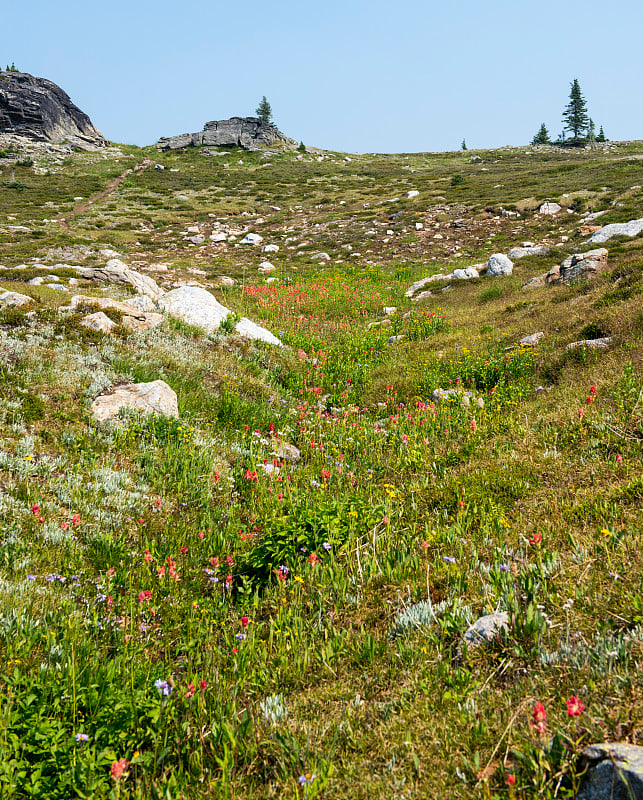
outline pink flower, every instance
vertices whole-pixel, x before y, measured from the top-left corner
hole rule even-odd
[[[180,550],[182,554],[186,554],[188,551],[188,547],[186,546],[182,546],[180,549]]]
[[[472,431],[476,431],[477,427],[477,424],[475,419],[472,419],[469,426]]]
[[[584,705],[577,696],[571,696],[566,702],[568,716],[580,716],[586,707]]]
[[[151,593],[150,589],[145,591],[141,591],[138,596],[138,600],[139,602],[143,602],[147,600],[151,600]]]
[[[153,561],[154,559],[152,555],[150,554],[149,549],[145,549],[144,554],[144,558],[145,562],[149,563]]]
[[[308,561],[311,566],[315,566],[319,559],[317,555],[315,553],[311,553],[308,557]]]
[[[597,392],[595,385],[591,385],[589,391],[590,395],[595,396]]]
[[[510,786],[514,786],[516,782],[516,780],[515,775],[511,774],[508,774],[506,778],[506,784]]]
[[[81,523],[80,514],[77,513],[72,516],[72,524],[74,527],[78,527]]]
[[[125,757],[121,759],[113,762],[111,768],[111,776],[116,782],[120,779],[126,771],[129,766],[129,763]]]
[[[532,544],[539,544],[542,540],[542,534],[538,533],[535,533],[533,537],[529,540]]]
[[[195,688],[194,684],[190,683],[189,683],[187,687],[187,692],[186,690],[185,698],[188,699],[194,696],[195,692]]]
[[[243,616],[240,621],[241,621],[241,625],[244,627],[247,627],[249,623],[249,617],[247,616]]]
[[[578,414],[579,420],[582,420],[584,414],[583,409],[578,409]]]
[[[205,692],[206,688],[207,688],[207,684],[206,680],[201,680],[199,683],[199,688],[201,692]]]
[[[65,521],[64,520],[61,524],[61,526],[63,530],[67,530],[68,528],[69,527],[67,522]]]
[[[36,504],[33,504],[31,508],[31,512],[35,515],[41,514],[40,513],[40,506]]]
[[[616,463],[621,463],[623,459],[623,457],[621,454],[617,454],[616,457]]]

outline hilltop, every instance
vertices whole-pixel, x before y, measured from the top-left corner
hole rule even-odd
[[[543,147],[389,155],[199,146],[165,150],[120,145],[82,154],[0,138],[0,507],[4,756],[1,780],[18,796],[405,798],[575,797],[582,778],[578,755],[588,744],[640,745],[643,638],[641,523],[643,212],[643,142],[620,142],[580,151]],[[595,749],[589,755],[611,771],[610,757]]]

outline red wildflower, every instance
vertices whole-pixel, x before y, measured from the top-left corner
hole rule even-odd
[[[113,762],[111,768],[111,777],[116,781],[120,779],[126,771],[129,766],[129,763],[125,757],[121,759]]]
[[[531,723],[538,733],[542,735],[546,732],[546,712],[543,704],[539,701],[537,701],[534,706]]]
[[[577,696],[571,696],[566,702],[568,716],[580,716],[586,707],[584,705]]]
[[[506,784],[510,786],[514,786],[516,782],[516,780],[515,775],[511,774],[508,774],[506,778]]]
[[[35,515],[41,514],[40,513],[40,506],[36,504],[33,504],[31,508],[31,512]]]
[[[308,561],[311,566],[315,566],[319,559],[317,555],[315,553],[311,553],[308,557]]]
[[[194,696],[195,692],[195,688],[194,684],[190,683],[189,683],[187,687],[187,692],[186,690],[185,698],[188,699]]]
[[[241,624],[243,627],[247,627],[249,623],[249,619],[248,616],[243,616],[240,621],[241,621]]]

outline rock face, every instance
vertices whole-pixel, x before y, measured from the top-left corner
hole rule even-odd
[[[24,73],[0,71],[0,132],[22,136],[35,140],[57,143],[67,142],[83,150],[93,150],[110,144],[94,126],[89,117],[76,106],[62,89],[51,81]]]
[[[205,124],[203,131],[195,133],[188,133],[176,136],[160,138],[156,146],[161,150],[179,149],[192,146],[236,146],[251,151],[256,150],[263,146],[270,146],[277,142],[288,144],[295,143],[279,131],[277,127],[258,118],[250,117],[233,117],[227,120],[212,121]]]
[[[582,755],[584,763],[588,766],[588,772],[577,796],[577,800],[629,800],[643,797],[643,747],[624,743],[603,743],[586,747]]]
[[[604,243],[613,236],[622,235],[633,237],[639,235],[643,230],[643,218],[623,223],[619,223],[609,224],[601,228],[590,237],[589,242],[596,243]]]
[[[148,383],[128,384],[119,387],[109,394],[97,397],[92,404],[91,410],[94,420],[100,422],[115,418],[122,407],[145,413],[154,413],[166,416],[178,417],[178,406],[176,393],[162,379]]]
[[[72,311],[83,306],[96,306],[102,309],[111,309],[122,314],[121,322],[124,327],[131,331],[144,331],[156,327],[166,321],[162,314],[146,312],[135,306],[108,298],[104,298],[81,295],[74,295],[71,300],[70,307]],[[103,313],[89,315],[82,321],[85,325],[107,333],[111,332],[114,325],[112,321],[110,326],[104,325]],[[94,323],[98,320],[103,327],[96,328]],[[109,330],[102,330],[106,326]],[[92,324],[87,323],[88,318]]]

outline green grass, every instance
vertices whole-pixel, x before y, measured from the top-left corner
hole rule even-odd
[[[28,223],[43,234],[0,233],[0,285],[33,296],[32,306],[0,311],[0,784],[6,797],[178,798],[569,798],[578,786],[576,754],[590,741],[636,740],[641,718],[643,624],[640,502],[642,491],[641,238],[609,244],[609,269],[592,284],[521,291],[522,283],[579,248],[578,215],[538,218],[534,201],[582,191],[587,206],[612,204],[609,221],[643,215],[629,160],[642,149],[639,142],[599,152],[500,150],[445,154],[330,155],[326,160],[233,152],[208,159],[198,150],[165,153],[128,147],[119,161],[75,154],[58,175],[40,176],[21,166],[17,206],[0,208],[0,225]],[[76,274],[46,256],[50,247],[88,245],[86,264],[103,263],[99,248],[110,245],[133,264],[168,263],[168,272],[151,272],[163,287],[197,278],[236,314],[249,316],[281,336],[282,349],[210,334],[174,319],[147,333],[102,335],[79,327],[81,315],[58,311],[69,297],[25,281],[53,270],[65,281]],[[417,278],[473,263],[528,238],[556,245],[563,233],[570,238],[548,258],[517,260],[512,278],[458,282],[417,304],[403,294]],[[178,393],[179,420],[126,414],[114,425],[94,425],[89,410],[95,396],[124,381],[166,381]],[[230,244],[192,247],[180,233],[198,222],[209,235],[215,220],[261,232],[278,254]],[[102,191],[113,178],[146,156],[168,167],[131,176],[113,195],[75,216],[66,198]],[[461,637],[473,619],[496,610],[508,611],[511,629],[482,648],[467,648]],[[570,341],[612,335],[608,351],[565,350]],[[94,284],[77,289],[127,299],[127,288]],[[264,255],[279,268],[270,284],[256,269]],[[515,344],[537,330],[546,334],[533,351]],[[66,212],[72,234],[41,220]],[[537,701],[546,709],[546,732],[532,725]],[[586,706],[580,716],[569,716],[565,702],[574,695]],[[498,206],[522,208],[520,219],[502,218]],[[232,288],[214,288],[221,273],[239,279]],[[322,249],[332,254],[330,264],[309,259]],[[454,392],[440,403],[431,397],[437,387]],[[298,455],[279,452],[282,441],[297,447]]]

